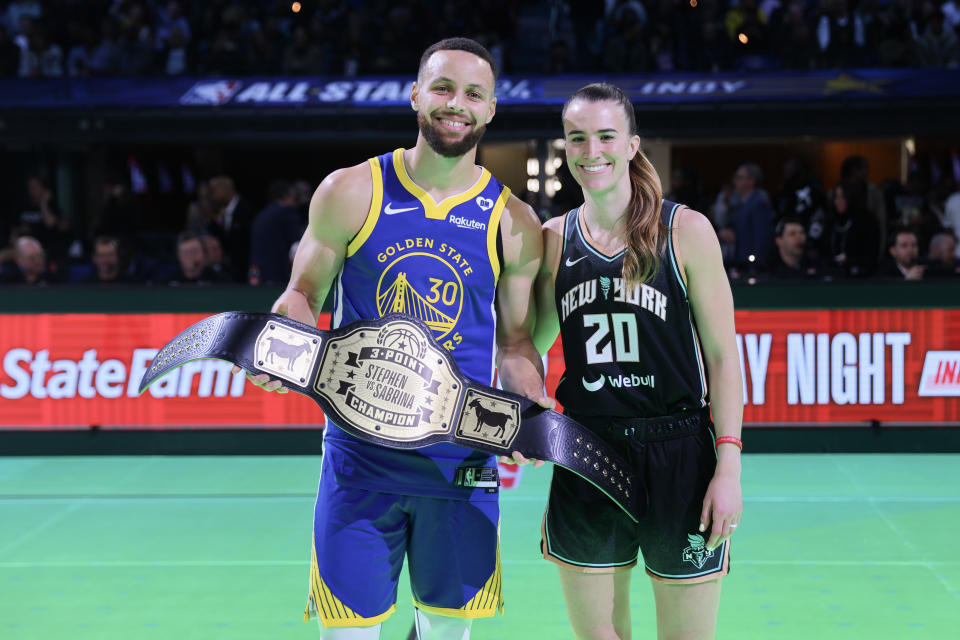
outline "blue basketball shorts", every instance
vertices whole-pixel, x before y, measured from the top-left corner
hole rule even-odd
[[[406,555],[415,607],[428,612],[462,618],[490,617],[503,610],[499,548],[499,506],[497,501],[475,502],[384,493],[338,485],[335,475],[325,473],[321,480],[316,501],[308,600],[304,621],[317,615],[325,627],[371,626],[381,622],[395,612],[399,577]]]

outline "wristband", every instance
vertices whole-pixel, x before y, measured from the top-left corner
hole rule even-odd
[[[723,443],[729,443],[734,445],[742,451],[743,445],[741,439],[737,437],[733,436],[721,436],[716,438],[715,442],[715,446],[718,446]]]

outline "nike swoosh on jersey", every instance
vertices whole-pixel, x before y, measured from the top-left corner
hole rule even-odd
[[[392,208],[392,202],[389,202],[384,209],[384,213],[388,215],[393,215],[405,212],[413,211],[418,209],[418,207],[400,208]]]
[[[582,256],[574,260],[570,261],[572,260],[568,257],[566,260],[566,263],[565,263],[567,267],[571,267],[573,266],[580,261],[586,258],[588,256]]]

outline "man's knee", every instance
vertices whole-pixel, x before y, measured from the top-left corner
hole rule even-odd
[[[318,622],[320,629],[320,640],[379,640],[382,623],[366,627],[324,627],[318,618]]]
[[[415,618],[418,640],[469,640],[472,620],[461,618],[444,616],[416,609]]]

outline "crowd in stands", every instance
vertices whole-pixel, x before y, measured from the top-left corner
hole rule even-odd
[[[256,285],[286,285],[296,247],[306,226],[308,202],[312,191],[305,182],[274,181],[270,186],[266,206],[260,208],[239,194],[230,176],[216,176],[197,186],[196,197],[183,216],[183,230],[177,234],[142,233],[128,223],[133,218],[130,200],[122,185],[109,186],[106,201],[87,237],[74,232],[61,214],[48,184],[37,176],[28,181],[25,203],[19,208],[0,208],[0,232],[10,243],[0,250],[0,284],[100,284],[211,285],[237,283]]]
[[[960,277],[960,250],[956,241],[960,230],[960,162],[954,157],[955,176],[942,173],[935,182],[918,164],[912,162],[905,185],[892,179],[879,186],[870,182],[868,159],[857,155],[845,158],[836,185],[825,191],[803,158],[792,158],[785,167],[783,184],[772,195],[762,188],[763,172],[755,163],[744,163],[734,169],[730,185],[721,189],[714,199],[707,199],[697,185],[695,169],[675,170],[669,200],[691,204],[709,216],[716,229],[730,279],[751,281],[880,277],[910,280]]]
[[[307,74],[314,75],[413,74],[421,51],[440,38],[454,34],[472,37],[486,45],[506,73],[551,74],[574,72],[649,72],[880,67],[957,67],[960,63],[960,0],[303,0],[15,0],[0,3],[0,75],[28,77],[90,76]]]
[[[732,281],[809,280],[879,277],[909,280],[960,277],[960,160],[954,158],[955,172],[942,172],[934,184],[920,165],[912,166],[906,184],[891,180],[879,186],[870,181],[868,161],[862,156],[847,157],[834,185],[825,191],[803,158],[792,158],[785,168],[783,184],[770,193],[764,189],[762,169],[750,161],[734,168],[729,184],[714,195],[703,192],[693,168],[674,169],[667,199],[684,203],[708,215],[716,229],[728,274]],[[87,234],[76,233],[63,218],[49,184],[39,176],[28,179],[21,206],[0,206],[0,236],[10,241],[0,252],[0,284],[40,285],[57,283],[187,285],[241,284],[285,286],[299,239],[305,228],[312,186],[305,182],[273,181],[264,201],[255,202],[245,197],[229,176],[216,176],[196,184],[195,198],[183,212],[180,234],[144,234],[131,226],[131,205],[121,185],[108,186],[104,204]]]

